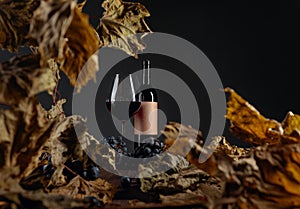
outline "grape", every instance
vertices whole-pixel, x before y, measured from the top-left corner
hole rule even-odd
[[[93,196],[85,196],[87,197],[83,198],[89,202],[91,202],[93,206],[95,206],[99,207],[103,206],[103,202],[102,202],[95,197]]]
[[[95,165],[93,165],[89,166],[86,170],[84,170],[82,175],[85,179],[90,180],[95,180],[99,178],[100,176],[100,171],[99,167]]]
[[[127,176],[122,176],[121,179],[121,185],[123,188],[127,188],[130,187],[131,181],[131,179]]]

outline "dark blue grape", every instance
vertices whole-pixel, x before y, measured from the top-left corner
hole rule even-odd
[[[88,200],[86,201],[91,202],[92,205],[95,206],[99,207],[103,206],[103,202],[100,201],[100,200],[93,196],[88,196],[83,199]]]
[[[154,154],[160,154],[161,153],[160,149],[155,148],[153,151]]]
[[[100,169],[96,166],[90,166],[89,168],[88,166],[87,173],[87,179],[90,180],[95,180],[100,177]]]
[[[123,188],[127,188],[130,187],[131,181],[131,179],[127,176],[122,176],[120,180],[121,180],[121,185]]]

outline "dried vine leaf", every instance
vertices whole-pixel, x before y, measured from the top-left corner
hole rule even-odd
[[[76,85],[79,89],[86,84],[89,80],[94,78],[98,67],[97,59],[91,57],[95,54],[99,47],[99,40],[96,32],[93,27],[89,24],[88,16],[81,12],[83,4],[76,5],[75,1],[54,0],[48,1],[42,0],[40,5],[34,13],[33,20],[30,28],[29,37],[36,39],[39,45],[39,51],[41,54],[41,60],[43,64],[51,58],[55,58],[60,64],[60,68],[69,77],[71,85]],[[84,67],[84,71],[78,79],[78,76]],[[95,64],[84,65],[89,61]]]
[[[171,175],[179,172],[183,169],[188,167],[189,166],[189,162],[185,160],[182,156],[173,155],[173,154],[168,153],[164,156],[160,156],[159,164],[158,165],[156,161],[151,161],[144,165],[142,164],[139,165],[139,173],[141,184],[141,191],[145,192],[152,191],[164,193],[163,189],[161,189],[159,185],[164,183],[165,182],[164,186],[170,191],[170,193],[175,191],[175,186],[174,184],[168,186],[168,181],[167,181]],[[166,167],[171,169],[166,172],[159,172],[160,168],[163,168],[161,167]],[[178,188],[176,188],[177,190],[176,191],[178,192]]]
[[[219,172],[219,171],[216,165],[216,158],[224,158],[224,160],[230,162],[238,159],[243,156],[247,155],[250,149],[243,148],[239,148],[236,146],[230,144],[224,137],[220,136],[216,136],[212,138],[210,146],[204,147],[203,138],[201,131],[197,130],[190,126],[186,126],[175,122],[169,122],[162,131],[162,134],[166,137],[165,142],[165,146],[171,153],[185,157],[189,162],[195,165],[200,169],[203,169],[210,174],[214,175]],[[201,153],[208,155],[213,152],[215,152],[213,156],[209,158],[205,163],[199,164],[199,157]]]
[[[107,46],[112,47],[123,50],[128,54],[136,57],[138,51],[142,51],[145,47],[144,43],[142,41],[143,36],[137,35],[135,34],[140,33],[144,33],[151,32],[150,28],[146,25],[144,18],[150,16],[148,11],[145,6],[139,3],[125,2],[118,0],[106,0],[102,3],[102,7],[106,10],[105,11],[96,30],[97,30],[100,38],[100,46]]]
[[[0,196],[0,207],[9,208],[19,209],[30,208],[57,209],[76,209],[81,208],[83,209],[96,208],[97,206],[93,200],[88,198],[84,199],[75,199],[69,196],[56,194],[47,194],[43,192],[36,192],[25,191],[27,192],[13,193],[7,193]]]
[[[96,164],[101,165],[105,164],[106,168],[110,168],[116,171],[115,158],[115,152],[107,145],[102,144],[96,139],[87,132],[86,122],[87,121],[80,116],[76,115],[74,115],[63,118],[56,127],[52,136],[50,140],[49,148],[47,148],[51,151],[52,159],[52,163],[55,168],[54,172],[49,183],[48,187],[60,187],[68,184],[68,180],[63,172],[66,168],[65,163],[68,161],[77,160],[81,160],[84,164],[88,158],[95,162]]]
[[[165,149],[168,149],[174,142],[177,138],[181,138],[185,137],[193,139],[195,139],[195,143],[202,145],[204,140],[202,132],[199,130],[194,129],[190,126],[186,126],[182,124],[176,122],[172,122],[172,121],[168,123],[161,132],[166,137],[166,141],[165,142],[166,146]]]
[[[59,117],[63,118],[65,116],[63,107],[62,107],[64,103],[65,105],[66,99],[62,99],[58,101],[57,101],[55,105],[52,105],[51,109],[47,111],[47,118],[50,120],[54,120],[56,118],[61,118]]]
[[[300,143],[300,115],[294,114],[292,112],[288,112],[285,118],[282,123],[283,131],[283,140],[282,138],[283,143]]]
[[[27,39],[26,36],[28,34],[31,18],[32,20],[33,13],[38,6],[39,6],[40,2],[39,0],[25,0],[21,1],[13,0],[4,0],[0,2],[0,49],[7,49],[12,52],[18,50],[18,46],[22,46],[26,43],[29,45],[36,45],[33,40]]]
[[[249,143],[253,145],[274,144],[280,142],[282,132],[282,128],[280,123],[275,120],[266,118],[259,113],[256,109],[240,96],[232,89],[226,87],[225,92],[229,93],[229,100],[227,103],[227,112],[226,117],[230,122],[230,130],[238,137],[242,140]]]
[[[255,208],[259,209],[268,208],[281,209],[292,208],[296,208],[300,207],[300,177],[299,173],[300,167],[300,151],[299,144],[281,146],[277,145],[271,146],[265,146],[254,149],[250,156],[235,162],[228,168],[230,176],[235,178],[227,179],[226,192],[224,196],[223,202],[229,199],[231,203],[227,204],[227,208],[241,208],[250,209]]]
[[[52,58],[56,58],[62,56],[62,52],[63,48],[66,43],[65,34],[72,20],[73,15],[73,11],[77,4],[73,1],[49,1],[41,0],[40,5],[34,12],[30,26],[28,37],[35,39],[38,43],[38,50],[41,55],[41,62],[44,66],[48,60]]]
[[[67,184],[66,176],[63,175],[63,171],[65,168],[64,164],[69,160],[78,159],[83,160],[84,153],[78,140],[76,139],[82,137],[86,129],[85,124],[85,120],[79,116],[74,115],[65,118],[57,125],[55,129],[51,139],[51,143],[49,149],[51,151],[52,159],[52,165],[56,168],[50,180],[49,185],[56,187],[62,186]],[[80,131],[76,132],[75,129]]]
[[[100,141],[96,139],[91,135],[87,132],[86,132],[81,136],[83,137],[78,138],[82,148],[85,152],[89,154],[89,158],[97,164],[103,166],[101,167],[107,168],[111,171],[115,171],[113,172],[116,173],[116,152],[107,144]]]
[[[10,178],[14,178],[17,183],[20,179],[30,173],[33,169],[37,167],[39,153],[44,145],[51,136],[53,129],[55,125],[55,121],[51,122],[46,118],[46,115],[36,98],[29,101],[21,101],[18,107],[5,110],[0,110],[0,151],[1,155],[0,160],[0,172],[1,176],[0,181],[0,190],[5,190],[10,191],[11,187],[6,181]]]
[[[237,160],[247,155],[248,155],[251,150],[251,148],[241,148],[235,145],[231,145],[223,136],[218,136],[220,137],[214,137],[219,139],[218,142],[217,151],[225,153],[227,156],[234,160]]]
[[[41,92],[45,91],[52,92],[56,85],[55,78],[51,70],[47,67],[41,68],[39,61],[40,56],[31,54],[13,58],[9,61],[0,64],[0,103],[8,105],[18,105],[21,100],[32,97]]]
[[[84,179],[79,176],[77,176],[71,180],[67,185],[53,189],[52,191],[53,193],[65,195],[70,196],[77,199],[83,199],[86,197],[92,196],[95,197],[105,204],[113,202],[112,201],[112,199],[116,190],[111,184],[104,180],[100,178],[96,180],[92,181],[88,181]]]
[[[61,64],[61,68],[66,74],[69,78],[72,85],[76,85],[76,86],[80,92],[80,88],[87,84],[88,81],[95,78],[95,75],[98,70],[98,60],[97,51],[99,47],[99,40],[96,32],[93,27],[89,23],[88,16],[84,14],[76,7],[73,12],[73,17],[69,27],[66,32],[65,37],[67,41],[63,49],[63,56],[59,58]]]
[[[280,144],[258,146],[249,150],[246,154],[241,156],[237,159],[233,159],[230,152],[226,151],[226,146],[222,145],[222,136],[213,138],[219,145],[206,162],[202,163],[198,161],[200,154],[208,149],[195,143],[186,157],[187,160],[209,174],[221,178],[226,183],[223,198],[215,201],[213,206],[221,205],[225,205],[225,208],[240,208],[249,209],[258,208],[256,209],[271,208],[280,209],[300,207],[300,177],[299,173],[300,169],[300,148],[298,143],[284,145]],[[183,141],[187,141],[188,137],[178,138],[176,136],[176,140]],[[193,133],[195,130],[191,130]]]

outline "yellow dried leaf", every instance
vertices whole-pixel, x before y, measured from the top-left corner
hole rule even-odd
[[[78,91],[91,80],[95,78],[96,73],[98,70],[98,60],[97,51],[99,47],[99,40],[96,32],[93,27],[89,23],[88,16],[82,13],[79,8],[74,8],[72,20],[68,28],[64,37],[67,41],[63,49],[63,56],[59,57],[59,60],[61,64],[61,68],[70,80],[70,82],[74,87],[75,83]]]
[[[288,112],[285,118],[282,123],[283,130],[283,143],[300,143],[300,115],[293,114],[292,112]]]
[[[280,123],[272,119],[268,119],[263,116],[251,105],[239,95],[232,89],[226,87],[225,92],[229,93],[229,99],[227,103],[227,112],[226,117],[230,122],[230,130],[238,137],[242,140],[253,145],[274,144],[280,142],[282,132],[282,128]]]

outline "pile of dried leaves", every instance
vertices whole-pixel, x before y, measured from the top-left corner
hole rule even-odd
[[[7,62],[0,64],[0,136],[0,208],[88,208],[102,204],[112,203],[117,187],[107,179],[86,180],[75,173],[71,179],[64,175],[66,171],[72,172],[66,163],[69,161],[80,160],[86,168],[92,160],[86,154],[85,149],[92,149],[96,159],[107,161],[107,165],[115,169],[115,153],[89,134],[85,125],[85,119],[77,115],[65,117],[63,109],[64,99],[57,101],[56,89],[59,79],[59,70],[63,71],[79,91],[89,80],[94,79],[98,68],[96,51],[101,47],[107,46],[120,49],[133,56],[137,56],[137,52],[144,49],[143,36],[134,36],[134,34],[151,32],[144,19],[150,15],[145,7],[138,3],[123,2],[119,0],[104,0],[102,6],[105,11],[96,29],[89,24],[88,16],[81,11],[85,2],[78,4],[72,0],[0,0],[0,48],[16,52],[19,46],[27,45],[32,48],[33,54],[16,57]],[[242,148],[232,145],[222,136],[215,136],[212,140],[217,147],[204,147],[202,133],[191,127],[176,123],[170,123],[164,128],[166,157],[172,162],[171,169],[164,173],[153,173],[158,165],[154,162],[139,167],[141,176],[154,176],[140,179],[142,193],[153,192],[159,195],[159,206],[177,206],[196,205],[201,208],[241,208],[246,209],[283,208],[300,208],[300,116],[289,112],[281,123],[264,117],[259,112],[232,89],[226,88],[225,92],[229,95],[226,118],[231,122],[230,130],[240,139],[252,145],[250,148]],[[44,110],[37,98],[38,94],[46,91],[52,95],[54,104],[51,110]],[[51,160],[54,170],[50,178],[44,175],[40,168],[45,165],[48,153],[52,158]],[[145,208],[153,205],[139,201],[131,201],[128,207]],[[212,153],[204,163],[199,163],[199,155]],[[83,68],[85,73],[80,74]]]
[[[225,90],[229,95],[226,118],[230,121],[230,129],[239,139],[252,144],[252,147],[246,149],[230,145],[223,136],[214,137],[213,141],[218,144],[212,155],[203,163],[199,163],[199,157],[201,153],[210,153],[210,147],[204,147],[194,138],[190,138],[187,134],[181,135],[179,130],[183,129],[187,133],[192,133],[196,131],[190,127],[174,123],[167,125],[163,133],[168,137],[166,141],[170,147],[175,141],[179,141],[181,146],[187,146],[192,147],[190,151],[185,157],[189,162],[198,168],[206,172],[209,176],[214,177],[225,183],[221,197],[215,199],[206,207],[217,208],[224,206],[221,208],[254,208],[259,209],[270,208],[283,209],[300,207],[300,131],[300,116],[289,112],[285,118],[281,123],[271,119],[266,118],[232,89],[226,88]],[[175,151],[180,154],[180,149]]]
[[[21,46],[29,46],[32,50],[32,54],[16,57],[0,65],[0,133],[0,208],[88,208],[95,205],[111,203],[116,187],[104,179],[87,180],[76,174],[71,180],[64,174],[67,169],[66,161],[81,160],[86,167],[91,160],[86,154],[81,144],[86,144],[86,148],[91,146],[95,149],[95,153],[102,156],[104,151],[111,153],[106,147],[101,146],[97,140],[87,132],[84,119],[80,116],[74,115],[65,117],[62,106],[65,99],[57,101],[56,89],[60,78],[59,71],[63,71],[68,77],[70,81],[79,91],[88,81],[95,78],[95,74],[98,70],[97,52],[100,47],[108,46],[118,48],[135,57],[137,52],[144,49],[142,37],[132,36],[136,33],[151,32],[144,20],[149,14],[146,8],[138,3],[123,2],[119,0],[106,0],[101,4],[105,11],[96,30],[89,23],[89,17],[81,11],[85,2],[78,4],[73,0],[0,0],[0,48],[15,52]],[[53,96],[53,108],[47,111],[41,106],[37,98],[38,94],[46,91]],[[50,178],[45,176],[41,169],[45,164],[44,153],[51,155],[51,161],[54,171]],[[82,132],[75,133],[74,127]],[[112,158],[113,154],[106,156]],[[84,69],[84,73],[79,74]],[[123,41],[118,42],[119,38]]]

